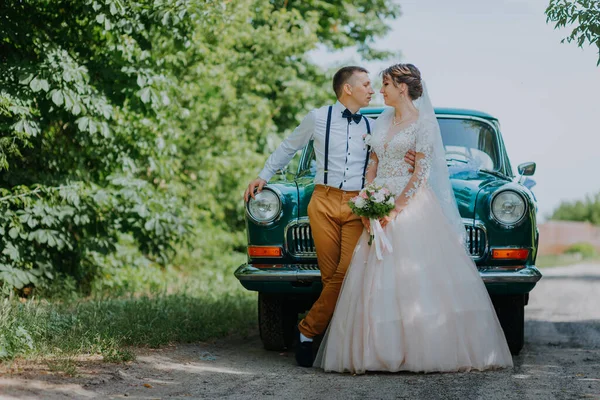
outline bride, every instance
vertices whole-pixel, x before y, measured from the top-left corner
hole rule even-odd
[[[385,253],[381,261],[376,257],[375,246],[368,246],[369,235],[365,229],[356,247],[339,296],[334,315],[316,358],[314,365],[328,371],[363,373],[367,371],[397,371],[434,372],[481,370],[513,366],[512,357],[485,286],[463,244],[465,231],[458,212],[449,179],[439,126],[418,69],[413,64],[397,64],[383,71],[383,85],[381,92],[389,108],[380,116],[370,141],[372,152],[366,179],[389,188],[396,196],[396,208],[380,222],[394,249]],[[410,172],[404,156],[409,149],[417,153],[414,173]]]

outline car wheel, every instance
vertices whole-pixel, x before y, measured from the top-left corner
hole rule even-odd
[[[501,296],[500,295],[491,297],[499,320],[504,332],[511,354],[518,355],[524,344],[524,319],[525,295],[509,295]]]
[[[258,315],[260,336],[264,346],[268,350],[280,351],[292,347],[294,340],[294,333],[297,322],[298,314],[294,303],[287,299],[285,295],[261,293],[259,291],[258,298]]]

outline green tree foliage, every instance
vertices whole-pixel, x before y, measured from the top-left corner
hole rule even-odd
[[[355,45],[365,57],[382,57],[387,54],[370,48],[374,38],[388,32],[383,19],[399,16],[399,8],[384,1],[302,1],[235,0],[231,1],[177,0],[7,0],[0,8],[0,280],[18,288],[69,274],[85,289],[107,264],[114,265],[119,242],[133,243],[145,258],[163,265],[171,262],[184,242],[195,250],[188,260],[180,251],[178,262],[209,260],[242,246],[243,228],[242,188],[257,172],[278,139],[296,125],[307,110],[331,100],[330,76],[309,61],[305,53],[322,44],[334,50]]]
[[[575,25],[569,36],[562,40],[569,42],[576,41],[579,47],[583,47],[585,43],[595,46],[599,49],[599,55],[597,65],[600,65],[600,2],[597,0],[577,0],[573,1],[565,0],[551,0],[546,10],[547,20],[555,23],[555,28],[562,28],[568,25]]]
[[[308,16],[318,16],[319,22],[316,32],[319,38],[319,42],[331,49],[340,49],[351,46],[356,46],[359,53],[366,59],[379,59],[394,55],[389,52],[375,49],[371,47],[376,37],[382,36],[389,31],[389,26],[381,22],[386,19],[397,18],[400,14],[399,6],[390,4],[388,0],[358,0],[354,1],[340,0],[331,0],[326,2],[318,0],[307,1],[303,0],[271,0],[270,2],[276,10],[287,9],[294,9],[299,11],[304,18]]]
[[[177,134],[171,125],[170,116],[176,108],[167,93],[178,81],[172,74],[171,61],[162,57],[163,51],[181,48],[191,27],[185,18],[190,6],[187,1],[165,2],[157,1],[123,2],[114,0],[98,1],[5,1],[0,24],[2,68],[0,73],[0,248],[1,279],[18,288],[31,283],[38,284],[41,277],[52,278],[55,272],[71,275],[85,288],[95,276],[104,256],[114,250],[120,234],[129,234],[135,238],[140,252],[162,264],[174,255],[174,246],[187,230],[184,205],[167,184],[177,165],[176,152],[168,140]]]
[[[581,221],[586,221],[596,225],[600,225],[600,192],[592,197],[587,197],[583,200],[579,200],[574,202],[562,202],[554,211],[550,218],[556,220]]]

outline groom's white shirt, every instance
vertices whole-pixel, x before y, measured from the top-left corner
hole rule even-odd
[[[345,107],[338,101],[333,105],[330,132],[328,162],[328,186],[350,191],[362,189],[363,175],[367,153],[367,148],[363,137],[367,132],[367,126],[364,118],[357,124],[352,120],[349,124],[347,119],[342,117]],[[265,166],[258,176],[268,182],[278,169],[285,167],[291,160],[297,151],[303,148],[309,141],[313,139],[317,169],[314,183],[324,184],[325,139],[328,111],[329,105],[310,111],[298,127],[283,141],[267,160]],[[368,119],[372,133],[374,128],[374,120]]]

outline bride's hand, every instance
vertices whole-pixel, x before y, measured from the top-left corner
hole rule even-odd
[[[396,209],[394,209],[386,216],[380,219],[380,223],[383,229],[388,223],[389,223],[395,219],[399,213],[400,212]]]
[[[370,233],[370,222],[369,218],[363,217],[361,217],[361,220],[368,233]]]

